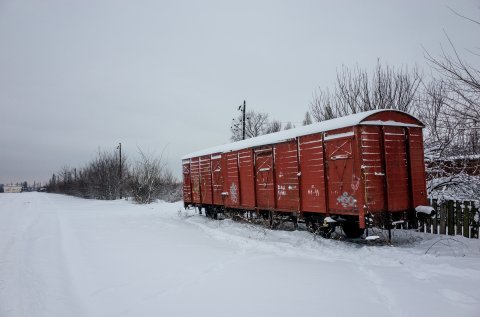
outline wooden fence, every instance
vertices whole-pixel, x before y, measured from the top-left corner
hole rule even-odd
[[[430,199],[430,204],[436,211],[436,215],[419,222],[418,227],[420,231],[436,234],[457,235],[461,235],[468,238],[479,238],[480,213],[479,213],[478,202],[470,201],[456,201],[452,200],[439,202],[437,199]]]

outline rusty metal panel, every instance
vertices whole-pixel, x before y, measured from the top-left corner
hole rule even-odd
[[[240,150],[238,154],[239,160],[239,166],[240,188],[241,206],[248,208],[255,208],[255,194],[254,171],[254,158],[252,149]]]
[[[201,192],[201,200],[202,204],[212,204],[213,202],[212,182],[211,163],[211,155],[206,155],[208,156],[203,156],[199,158],[200,174],[200,178],[201,182],[200,186]]]
[[[190,166],[191,181],[192,187],[192,202],[200,204],[201,202],[200,181],[200,172],[199,161],[199,157],[195,157],[191,159]]]
[[[224,186],[224,182],[222,170],[222,164],[221,155],[211,155],[212,176],[212,180],[213,200],[213,204],[218,205],[222,205],[223,203],[222,194]]]
[[[380,126],[362,126],[361,129],[361,166],[364,179],[365,193],[365,203],[369,211],[374,212],[384,211],[385,205],[385,173],[383,161],[382,130]]]
[[[190,161],[188,158],[187,160],[183,160],[182,164],[183,176],[183,198],[184,202],[188,203],[192,202],[191,184],[190,165]]]
[[[311,212],[326,212],[326,208],[325,167],[323,159],[323,154],[324,150],[322,133],[308,135],[299,137],[298,143],[299,151],[299,163],[301,176],[301,210]]]
[[[353,128],[333,130],[325,134],[324,140],[327,165],[328,191],[328,209],[330,213],[354,213],[358,212],[357,200],[357,196],[363,194],[358,191],[360,187],[360,175],[355,175],[355,164],[354,155],[355,151],[354,134]]]
[[[414,208],[420,205],[427,205],[426,186],[424,155],[422,128],[414,128],[410,127],[412,128],[408,128],[409,159],[410,175],[411,179],[410,181],[411,187],[412,207]]]
[[[277,200],[276,207],[281,210],[285,210],[298,211],[300,207],[299,204],[299,192],[298,147],[296,139],[287,142],[276,144],[274,149],[275,159],[275,173],[276,197]]]
[[[222,165],[224,181],[224,186],[223,190],[225,194],[225,206],[230,207],[238,207],[240,204],[240,187],[239,180],[238,157],[238,152],[234,152],[224,153],[222,156]]]
[[[257,207],[262,208],[270,209],[275,208],[274,178],[274,172],[273,149],[270,145],[265,147],[257,148],[253,151],[255,151],[255,165],[256,185],[256,189]]]
[[[387,187],[388,211],[401,211],[409,209],[409,183],[407,165],[407,155],[405,129],[402,127],[387,126],[383,127],[383,131],[385,158],[385,164]]]

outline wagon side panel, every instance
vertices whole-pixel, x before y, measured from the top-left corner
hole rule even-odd
[[[325,180],[325,167],[323,157],[324,148],[322,134],[307,135],[299,138],[299,151],[301,186],[301,211],[326,213],[326,201],[325,197],[326,193]]]
[[[222,164],[221,155],[212,155],[211,161],[212,165],[212,180],[213,200],[213,204],[218,205],[222,205],[223,203],[222,195],[224,184],[224,182],[222,170]]]
[[[409,128],[408,130],[409,138],[408,136],[409,156],[409,162],[411,181],[411,187],[412,207],[414,208],[420,205],[427,205],[426,188],[425,166],[424,159],[424,154],[422,130],[421,128]]]
[[[255,200],[254,165],[254,157],[252,149],[247,149],[239,151],[239,166],[240,188],[241,206],[247,208],[255,208]]]
[[[226,195],[225,202],[226,207],[238,207],[240,203],[240,186],[239,181],[238,158],[238,152],[229,152],[222,155],[224,175],[224,191]]]
[[[192,195],[192,202],[200,204],[201,200],[200,181],[201,183],[200,176],[199,157],[195,157],[191,159],[190,168],[191,173]]]
[[[274,178],[274,174],[273,170],[274,168],[273,149],[270,145],[266,147],[257,148],[253,151],[255,151],[255,167],[256,189],[257,206],[260,208],[271,209],[275,208]]]
[[[384,210],[385,204],[385,172],[383,164],[382,129],[378,126],[361,126],[361,161],[365,190],[365,202],[368,210],[372,212],[379,212]]]
[[[325,134],[325,141],[327,166],[328,188],[328,195],[329,212],[334,213],[358,215],[358,210],[357,203],[360,185],[360,175],[355,175],[355,165],[354,154],[356,145],[354,141],[354,132],[352,127],[348,128],[331,131]]]
[[[283,143],[275,144],[275,173],[276,197],[277,201],[276,208],[282,210],[295,211],[299,211],[299,203],[298,154],[298,148],[296,139]]]
[[[187,160],[183,160],[182,164],[183,176],[183,199],[185,203],[190,203],[192,202],[191,183],[190,164],[190,160],[189,159]]]
[[[387,196],[388,202],[388,211],[403,211],[408,209],[409,205],[409,184],[407,164],[407,154],[405,128],[401,127],[389,126],[384,126],[383,129],[384,133],[383,137],[384,139],[385,163],[387,187],[388,192]]]

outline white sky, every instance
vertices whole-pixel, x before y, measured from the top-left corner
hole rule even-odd
[[[445,30],[465,57],[473,62],[479,62],[465,49],[479,49],[480,27],[453,14],[447,7],[480,21],[480,1],[399,0],[296,1],[56,1],[0,0],[0,183],[23,181],[46,181],[63,166],[82,167],[95,156],[98,149],[113,150],[120,141],[127,155],[134,161],[138,147],[158,155],[165,149],[164,155],[175,174],[180,177],[180,157],[190,152],[228,142],[230,122],[238,114],[237,107],[246,99],[248,109],[266,112],[280,121],[301,122],[315,88],[332,86],[338,69],[343,65],[372,69],[379,57],[384,64],[425,67],[423,46],[435,55],[439,53],[441,44],[446,45]]]

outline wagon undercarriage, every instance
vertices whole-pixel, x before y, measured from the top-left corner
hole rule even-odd
[[[364,235],[368,236],[368,228],[377,228],[388,231],[400,225],[410,228],[414,228],[417,223],[417,219],[409,216],[412,214],[406,211],[393,213],[381,212],[367,216],[365,228],[361,228],[358,220],[358,216],[346,215],[333,215],[329,216],[316,213],[302,212],[286,212],[271,210],[257,210],[226,208],[224,206],[208,205],[195,205],[185,204],[185,208],[193,207],[198,208],[200,215],[204,212],[206,217],[217,220],[221,220],[228,218],[237,221],[246,222],[272,229],[287,230],[306,230],[316,235],[326,238],[330,238],[340,229],[347,238],[358,238]]]

